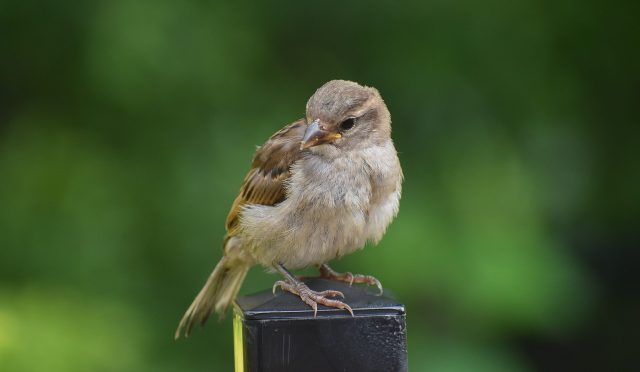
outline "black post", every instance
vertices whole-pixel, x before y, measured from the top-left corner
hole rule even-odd
[[[367,291],[364,287],[319,279],[312,279],[306,282],[311,289],[318,291],[333,289],[344,293],[346,302],[353,308],[355,318],[346,311],[318,305],[317,318],[313,318],[313,311],[297,297],[289,293],[278,290],[274,296],[270,290],[247,296],[240,297],[236,300],[234,312],[234,339],[236,372],[343,371],[382,371],[386,372],[407,371],[405,307],[387,296],[377,296]]]

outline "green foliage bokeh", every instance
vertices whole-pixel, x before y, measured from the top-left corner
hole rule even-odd
[[[392,113],[394,136],[406,177],[400,214],[381,243],[334,263],[337,269],[374,274],[407,305],[410,370],[471,371],[525,371],[534,367],[512,341],[522,334],[559,341],[583,329],[599,295],[597,280],[581,261],[573,243],[591,229],[630,228],[630,217],[638,212],[637,191],[637,141],[638,33],[632,4],[472,1],[376,2],[118,1],[2,2],[0,10],[0,369],[10,371],[141,371],[232,370],[231,320],[212,321],[187,340],[172,341],[177,322],[219,258],[225,216],[249,165],[254,148],[285,124],[303,116],[306,99],[325,81],[339,77],[379,88]],[[268,288],[278,277],[253,269],[241,294]]]

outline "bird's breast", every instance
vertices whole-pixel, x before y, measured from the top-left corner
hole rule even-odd
[[[250,206],[244,209],[241,219],[244,237],[250,244],[256,260],[266,266],[270,266],[272,262],[280,262],[292,269],[323,263],[363,247],[367,240],[378,240],[397,209],[393,202],[389,203],[388,197],[380,194],[380,190],[374,188],[377,177],[372,177],[372,167],[365,159],[350,157],[335,159],[331,161],[318,157],[307,157],[293,165],[291,178],[287,182],[287,198],[277,206]],[[391,188],[386,194],[393,193]]]

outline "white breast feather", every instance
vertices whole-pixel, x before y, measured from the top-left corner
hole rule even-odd
[[[325,262],[363,247],[367,240],[377,243],[382,237],[387,227],[398,211],[401,180],[400,166],[393,145],[389,140],[389,145],[372,147],[356,156],[352,154],[341,156],[330,161],[313,153],[292,165],[292,174],[287,187],[287,199],[275,206],[250,205],[243,208],[240,216],[242,229],[240,235],[254,254],[255,260],[268,267],[274,262],[280,262],[291,270]],[[380,156],[391,152],[395,156]],[[385,163],[379,160],[385,158],[390,160]]]

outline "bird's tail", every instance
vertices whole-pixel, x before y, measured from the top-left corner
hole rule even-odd
[[[210,275],[205,284],[185,313],[179,324],[175,334],[175,339],[179,338],[182,332],[187,338],[195,323],[204,324],[213,310],[217,311],[222,318],[228,306],[235,298],[248,271],[250,266],[238,260],[231,261],[227,257],[223,257]]]

